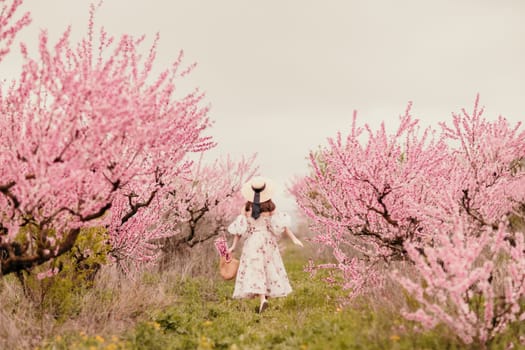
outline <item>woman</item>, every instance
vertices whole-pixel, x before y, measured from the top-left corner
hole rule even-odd
[[[241,193],[247,201],[243,209],[243,213],[236,218],[228,227],[228,232],[234,235],[232,246],[228,250],[231,254],[235,249],[242,235],[245,240],[236,279],[233,298],[250,298],[258,295],[260,299],[259,313],[263,312],[268,306],[267,297],[280,297],[288,295],[292,291],[279,250],[276,239],[284,232],[290,237],[293,243],[302,247],[302,243],[293,233],[290,229],[290,218],[286,212],[275,212],[275,205],[271,200],[274,190],[273,181],[262,177],[256,177],[242,186]]]

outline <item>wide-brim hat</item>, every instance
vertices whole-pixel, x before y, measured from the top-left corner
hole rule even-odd
[[[256,176],[251,179],[242,186],[241,191],[242,196],[248,201],[253,202],[254,200],[255,190],[259,189],[264,188],[260,193],[260,203],[270,200],[274,194],[275,188],[274,182],[270,179],[265,177],[260,176]]]

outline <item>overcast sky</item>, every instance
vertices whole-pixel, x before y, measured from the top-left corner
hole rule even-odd
[[[525,119],[525,1],[496,0],[340,0],[259,0],[106,0],[95,20],[113,34],[145,34],[151,40],[156,32],[160,32],[159,69],[172,62],[183,48],[187,64],[196,61],[199,65],[188,79],[190,85],[199,87],[207,93],[207,100],[212,107],[210,117],[216,122],[209,132],[220,145],[208,154],[211,159],[228,153],[237,156],[257,152],[262,173],[273,178],[284,187],[294,175],[306,173],[308,152],[339,131],[346,132],[349,128],[353,109],[358,111],[358,120],[377,126],[383,119],[391,129],[410,100],[414,102],[413,113],[425,126],[449,119],[451,114],[463,107],[471,108],[477,92],[486,108],[486,116],[493,119],[502,114],[514,123]],[[39,29],[47,27],[51,37],[56,38],[69,25],[73,25],[73,34],[78,36],[85,33],[90,0],[25,0],[24,8],[32,12],[33,23],[20,34],[20,40],[35,46]],[[16,54],[0,64],[3,76],[17,69]],[[276,199],[277,205],[287,209],[292,208],[292,200],[281,193]]]

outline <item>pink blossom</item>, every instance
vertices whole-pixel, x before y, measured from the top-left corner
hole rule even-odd
[[[121,243],[126,239],[134,257],[142,261],[150,259],[139,247],[152,247],[151,239],[168,234],[164,228],[157,227],[151,232],[144,229],[155,224],[159,213],[154,210],[165,207],[166,194],[173,189],[177,179],[188,167],[185,159],[190,152],[207,150],[215,145],[203,132],[210,124],[203,93],[196,90],[185,94],[175,90],[176,85],[181,78],[181,57],[157,76],[153,76],[157,38],[149,49],[149,55],[142,55],[144,38],[135,38],[125,34],[116,39],[102,30],[97,44],[93,5],[86,35],[78,43],[70,43],[71,30],[67,29],[55,45],[50,48],[46,31],[40,34],[38,57],[31,57],[24,48],[25,59],[20,76],[12,85],[0,87],[0,212],[2,230],[6,233],[0,248],[14,253],[14,239],[23,227],[38,227],[40,237],[21,254],[10,254],[1,264],[3,274],[40,264],[69,250],[83,227],[88,225],[107,226],[112,230],[127,223],[126,234],[115,241]],[[3,23],[11,18],[9,10],[0,20],[0,33],[6,28]],[[27,22],[23,20],[14,26],[15,30]],[[40,254],[39,249],[48,249],[50,253]],[[51,231],[55,241],[46,239]],[[13,1],[15,9],[21,1]],[[121,221],[120,226],[111,220]]]
[[[377,278],[393,278],[416,299],[420,306],[417,310],[405,311],[405,316],[429,328],[443,323],[466,343],[486,343],[525,313],[521,301],[525,295],[525,255],[523,233],[510,231],[508,215],[524,215],[517,209],[525,203],[525,168],[523,164],[525,144],[525,133],[518,124],[512,127],[502,116],[493,121],[485,119],[477,97],[472,111],[453,114],[451,123],[440,123],[440,130],[429,128],[421,130],[410,114],[411,104],[400,118],[398,129],[389,135],[383,124],[376,132],[367,125],[358,126],[355,112],[348,136],[340,134],[328,140],[328,146],[310,154],[311,174],[297,179],[290,189],[297,199],[297,204],[310,221],[312,230],[318,234],[313,240],[332,249],[337,264],[323,265],[338,270],[343,278],[342,285],[360,294],[378,285],[368,282]],[[384,273],[396,260],[409,262],[418,273],[410,278],[396,271],[393,276]]]
[[[20,5],[23,3],[23,0],[8,0],[6,5],[5,0],[4,0],[0,6],[0,61],[9,53],[11,44],[12,44],[15,37],[21,29],[30,24],[31,21],[29,12],[24,14],[17,20],[13,19]],[[24,49],[22,49],[23,53]]]
[[[36,276],[38,280],[42,280],[46,278],[49,278],[55,276],[60,271],[56,267],[52,269],[48,269],[48,270],[37,274],[37,276]]]
[[[242,201],[238,193],[243,182],[253,175],[257,168],[255,164],[255,155],[235,161],[229,156],[223,159],[217,159],[210,164],[203,163],[201,154],[199,161],[183,163],[177,176],[165,179],[166,185],[162,188],[156,187],[142,193],[130,190],[130,194],[118,196],[114,201],[111,214],[108,218],[111,249],[110,254],[114,257],[117,264],[125,271],[156,263],[161,253],[161,246],[167,238],[178,238],[191,247],[199,243],[217,236],[222,228],[234,213],[238,214]],[[138,209],[133,216],[129,218],[130,206]],[[201,222],[206,224],[207,232],[201,232]],[[146,201],[150,203],[146,206],[139,206]],[[181,226],[188,229],[181,231]]]

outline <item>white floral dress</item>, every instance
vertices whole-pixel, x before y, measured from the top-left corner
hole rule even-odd
[[[233,298],[248,298],[256,295],[263,294],[270,297],[280,297],[288,295],[292,291],[279,250],[277,242],[277,238],[282,234],[285,228],[290,226],[290,218],[288,214],[284,212],[279,212],[269,216],[265,216],[261,215],[257,220],[240,214],[228,227],[228,232],[232,234],[243,236],[245,239],[241,256],[234,289]]]

